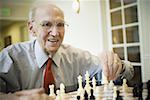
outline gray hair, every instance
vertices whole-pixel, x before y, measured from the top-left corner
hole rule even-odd
[[[47,1],[36,1],[38,2],[34,2],[31,6],[29,13],[28,20],[30,21],[34,20],[35,15],[37,8],[39,8],[45,6],[50,6],[54,8],[57,8],[63,16],[64,18],[64,13],[60,8],[53,4],[51,3],[53,2]]]

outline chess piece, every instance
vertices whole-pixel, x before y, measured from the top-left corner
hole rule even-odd
[[[65,87],[63,83],[61,83],[60,86],[60,93],[61,99],[64,99],[65,95]]]
[[[123,80],[122,88],[123,92],[128,92],[128,88],[127,81],[128,80],[124,79]]]
[[[85,91],[84,96],[84,100],[88,100],[88,94],[86,90]]]
[[[63,94],[65,93],[65,87],[63,83],[61,83],[60,86],[60,93]]]
[[[96,88],[96,81],[95,77],[92,78],[92,82],[93,90],[97,89]]]
[[[111,89],[112,90],[114,86],[114,84],[112,80],[111,80],[109,84],[109,89]]]
[[[139,83],[138,86],[138,91],[137,89],[138,93],[138,100],[143,100],[142,91],[143,93],[143,83]]]
[[[78,94],[77,99],[78,100],[80,100],[80,96]]]
[[[60,90],[58,90],[56,91],[57,97],[56,95],[56,100],[61,100]]]
[[[78,78],[78,83],[79,87],[77,91],[80,96],[81,92],[82,94],[84,90],[83,91],[82,82],[82,76],[80,75],[76,78]]]
[[[90,83],[89,80],[90,82],[90,77],[88,76],[90,76],[88,72],[87,70],[85,76],[86,84],[84,88],[88,94],[90,94],[91,86],[90,87]]]
[[[117,88],[118,87],[114,86],[113,91],[113,98],[116,98],[117,96]]]
[[[120,92],[121,91],[117,90],[117,95],[116,100],[123,100],[122,96],[120,96]]]
[[[101,83],[105,85],[108,85],[108,80],[106,76],[105,76],[103,72],[102,73],[102,82]]]
[[[94,92],[92,88],[91,91],[90,100],[95,100]]]
[[[109,90],[109,85],[108,84],[104,84],[104,90],[103,90],[106,94]]]
[[[133,97],[138,97],[138,90],[137,92],[138,88],[138,85],[136,84],[135,83],[132,91],[133,93]]]
[[[54,92],[54,85],[52,84],[53,85],[49,85],[50,92],[49,96],[55,99],[56,97],[56,96]]]

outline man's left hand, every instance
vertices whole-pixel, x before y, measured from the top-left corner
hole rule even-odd
[[[122,63],[119,57],[118,56],[118,55],[111,51],[103,51],[100,56],[101,63],[102,65],[102,69],[104,74],[107,78],[107,80],[113,80],[117,79],[119,75],[122,71],[123,70],[122,65]]]

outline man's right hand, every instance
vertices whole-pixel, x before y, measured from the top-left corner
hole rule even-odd
[[[45,93],[44,89],[42,88],[38,88],[38,89],[24,90],[15,92],[14,94],[18,96],[27,96],[35,94],[41,94]]]
[[[13,93],[9,93],[7,94],[1,93],[0,96],[0,100],[11,100],[9,99],[14,100],[53,100],[55,99],[50,97],[46,94],[45,93],[45,92],[43,88],[40,88],[38,89],[24,90]]]
[[[19,100],[54,100],[46,94],[45,93],[44,89],[42,88],[38,88],[40,89],[25,90],[16,92],[14,94],[19,97]]]

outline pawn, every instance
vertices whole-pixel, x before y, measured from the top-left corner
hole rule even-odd
[[[86,90],[85,91],[84,96],[84,100],[88,100],[88,94]]]
[[[58,90],[56,91],[57,97],[56,95],[56,100],[61,100],[60,90]]]
[[[121,91],[117,90],[117,95],[116,100],[123,100],[122,96],[120,96],[120,92]]]
[[[53,98],[57,97],[56,96],[54,92],[54,85],[49,85],[50,92],[49,96]]]
[[[114,86],[113,91],[113,98],[116,98],[117,96],[117,88],[118,87]]]
[[[78,94],[77,99],[78,100],[80,100],[80,96]]]
[[[128,92],[128,88],[127,81],[126,79],[123,79],[123,85],[122,86],[123,92]]]
[[[95,100],[95,97],[93,91],[94,93],[93,89],[91,89],[91,93],[90,100]]]

